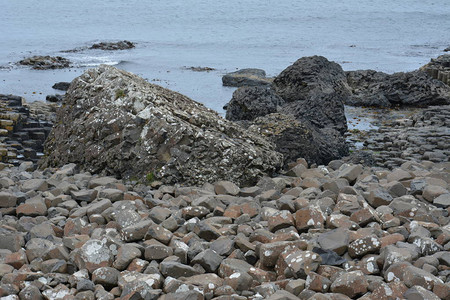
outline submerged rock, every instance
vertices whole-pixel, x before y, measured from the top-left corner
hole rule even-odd
[[[57,114],[57,123],[45,145],[46,158],[42,160],[42,166],[59,166],[73,161],[90,172],[109,174],[129,178],[133,177],[144,178],[150,182],[157,179],[167,183],[175,183],[197,184],[225,179],[241,185],[252,183],[264,174],[276,171],[282,163],[282,156],[274,150],[272,144],[256,134],[247,131],[235,124],[221,118],[217,113],[182,95],[149,83],[137,76],[110,66],[103,65],[97,68],[89,70],[73,81]]]
[[[266,71],[259,69],[248,68],[250,69],[243,69],[233,72],[226,74],[222,77],[222,82],[224,86],[242,87],[243,86],[266,86],[271,84],[273,79],[266,77]]]
[[[55,83],[52,87],[54,89],[60,90],[63,91],[67,91],[69,89],[70,83],[71,82],[59,82]]]
[[[19,60],[19,64],[24,65],[30,66],[34,69],[40,70],[53,69],[67,68],[69,67],[71,62],[67,59],[59,56],[54,57],[48,56],[32,56],[34,57],[27,58],[20,61]]]
[[[132,42],[125,40],[124,41],[114,42],[102,42],[94,44],[89,48],[91,49],[112,50],[123,50],[135,48],[135,44]]]

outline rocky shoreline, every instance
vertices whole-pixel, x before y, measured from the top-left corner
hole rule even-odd
[[[422,88],[431,86],[433,91],[421,98],[441,103],[448,88],[428,76],[425,84],[415,80],[427,74],[387,76],[369,72],[371,77],[360,77],[360,73],[347,74],[336,64],[318,56],[301,59],[274,79],[270,89],[264,79],[263,86],[239,88],[228,106],[226,120],[185,96],[148,83],[135,75],[106,66],[90,70],[72,82],[62,104],[26,103],[22,97],[1,95],[0,232],[0,300],[25,299],[209,299],[331,299],[450,299],[450,131],[450,105],[431,106],[406,113],[379,110],[378,129],[347,132],[343,101],[349,96],[371,95],[371,100],[409,99],[404,78],[415,78],[411,82],[415,95],[423,94]],[[350,148],[353,152],[348,157],[344,134],[362,143],[362,148]],[[356,93],[348,88],[348,76],[361,87]],[[402,81],[395,93],[387,82],[394,78]],[[346,147],[336,155],[336,147]]]
[[[79,172],[73,163],[57,169],[33,171],[29,163],[0,171],[0,212],[0,296],[6,299],[295,299],[448,299],[450,271],[449,185],[450,163],[408,162],[393,171],[333,161],[327,166],[309,168],[304,160],[299,160],[288,173],[274,178],[264,177],[255,186],[241,188],[227,181],[206,184],[201,187],[171,186],[155,182],[150,186]]]

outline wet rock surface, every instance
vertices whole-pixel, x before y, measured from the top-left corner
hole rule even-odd
[[[437,105],[450,104],[450,87],[441,81],[435,79],[423,71],[404,72],[388,74],[371,70],[361,70],[359,71],[350,71],[346,72],[349,85],[352,91],[352,95],[345,100],[345,104],[356,106],[374,106],[378,107],[407,106],[425,107],[431,105]]]
[[[34,57],[26,58],[18,62],[21,65],[31,66],[34,69],[39,70],[56,69],[67,68],[69,67],[71,63],[68,59],[58,56],[54,57],[48,56],[32,56]]]
[[[247,86],[267,86],[271,84],[274,79],[266,77],[266,71],[259,69],[242,69],[237,71],[225,74],[222,78],[222,82],[224,86],[240,87]]]
[[[7,167],[0,171],[0,178],[10,178],[9,185],[2,185],[0,195],[0,292],[12,299],[156,299],[185,299],[189,297],[200,299],[367,299],[396,297],[400,298],[443,299],[449,295],[449,205],[436,205],[430,199],[449,194],[450,180],[450,163],[408,162],[393,170],[352,165],[337,160],[317,168],[306,165],[302,159],[285,175],[263,178],[253,187],[242,188],[228,181],[212,182],[201,187],[160,185],[147,186],[134,182],[83,172],[74,164],[37,171],[27,171],[20,167]],[[394,182],[404,188],[401,197],[388,188]],[[389,201],[372,205],[374,194]],[[391,191],[391,198],[379,194],[380,189]],[[414,182],[423,182],[422,192],[418,191]],[[33,209],[25,210],[23,205],[31,205]],[[80,197],[81,191],[90,197]]]
[[[124,41],[114,42],[102,42],[94,44],[89,48],[91,49],[110,50],[123,50],[135,48],[135,44],[132,42],[125,40]]]
[[[363,138],[364,149],[370,150],[375,160],[377,165],[392,168],[398,167],[405,162],[411,160],[420,161],[424,160],[436,162],[449,162],[450,150],[449,146],[450,140],[450,105],[445,106],[433,106],[392,119],[388,119],[381,123],[379,129],[366,131]],[[391,112],[386,112],[387,116]]]
[[[149,181],[160,180],[164,182],[196,184],[223,179],[227,179],[240,184],[250,184],[263,174],[275,172],[282,165],[282,156],[273,149],[273,145],[257,134],[243,129],[237,125],[221,118],[217,114],[198,103],[182,95],[149,83],[135,75],[106,65],[90,70],[74,80],[65,96],[62,106],[57,115],[56,125],[46,143],[46,156],[43,162],[45,166],[60,166],[69,162],[75,162],[83,168],[92,172],[101,172],[118,176],[144,178]]]

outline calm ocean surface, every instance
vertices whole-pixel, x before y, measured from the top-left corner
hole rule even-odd
[[[444,54],[443,49],[450,46],[450,2],[446,0],[409,0],[395,1],[377,0],[339,1],[331,0],[313,1],[271,0],[223,1],[201,0],[104,1],[70,0],[61,1],[49,0],[38,1],[28,0],[0,0],[0,29],[0,93],[23,95],[29,101],[44,100],[45,95],[59,93],[50,87],[57,81],[69,81],[83,72],[86,68],[103,63],[111,64],[142,76],[150,81],[180,92],[220,112],[224,104],[230,100],[233,88],[221,87],[222,74],[241,68],[252,67],[265,69],[269,75],[276,75],[301,56],[322,55],[341,64],[345,70],[360,69],[373,69],[390,73],[416,69],[438,55]],[[74,61],[75,67],[64,70],[37,71],[12,64],[31,55],[60,55]],[[108,51],[86,50],[75,53],[66,53],[61,51],[88,46],[100,41],[116,41],[125,39],[137,43],[137,48],[130,50],[112,52]],[[183,68],[192,66],[212,67],[217,70],[209,72],[194,72]]]

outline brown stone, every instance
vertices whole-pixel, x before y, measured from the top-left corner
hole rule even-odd
[[[257,250],[259,249],[259,256],[261,264],[266,267],[272,267],[276,265],[279,256],[284,250],[291,249],[298,249],[305,250],[307,247],[307,242],[300,240],[298,241],[289,241],[277,242],[265,244],[260,246]]]
[[[268,217],[268,229],[273,232],[274,232],[280,229],[286,228],[291,226],[295,226],[295,222],[293,217],[291,213],[287,210],[283,210],[273,215]]]
[[[300,232],[304,232],[311,228],[324,228],[325,218],[322,212],[319,208],[311,207],[308,208],[306,208],[298,210],[295,215],[295,219],[297,230]]]
[[[10,265],[16,269],[19,269],[24,265],[28,263],[27,255],[26,255],[25,251],[21,250],[17,251],[19,252],[12,253],[6,256],[4,260],[4,263]]]
[[[43,216],[47,215],[47,207],[45,204],[43,199],[36,197],[38,198],[33,198],[28,200],[24,203],[19,205],[16,209],[16,214],[19,216],[31,216],[29,217]]]
[[[275,270],[279,276],[284,276],[287,278],[292,278],[290,277],[305,279],[307,275],[311,272],[315,272],[321,263],[322,261],[321,257],[317,254],[311,251],[305,251],[293,249],[293,250],[287,249],[281,253],[276,263]]]
[[[435,283],[433,289],[433,293],[439,297],[441,299],[450,299],[450,286],[447,282],[447,284],[438,282],[439,283]]]
[[[331,285],[331,281],[329,279],[314,272],[309,272],[308,277],[307,275],[306,283],[305,287],[310,290],[321,293],[326,293],[329,289]]]
[[[408,288],[406,287],[404,283],[400,282],[391,282],[387,284],[383,283],[372,292],[372,299],[377,300],[389,300],[402,299],[404,294]]]
[[[367,292],[369,284],[363,273],[356,271],[351,272],[342,274],[332,283],[331,287],[331,291],[335,293],[340,293],[345,295],[351,298],[354,298]]]
[[[380,241],[377,237],[373,236],[370,236],[362,238],[356,240],[349,245],[348,250],[349,255],[353,258],[366,256],[366,254],[377,253],[379,250],[381,246],[381,242]]]
[[[374,213],[371,209],[367,208],[364,208],[357,211],[353,214],[351,215],[350,220],[356,223],[360,226],[363,227],[369,223],[375,221],[376,219]]]

